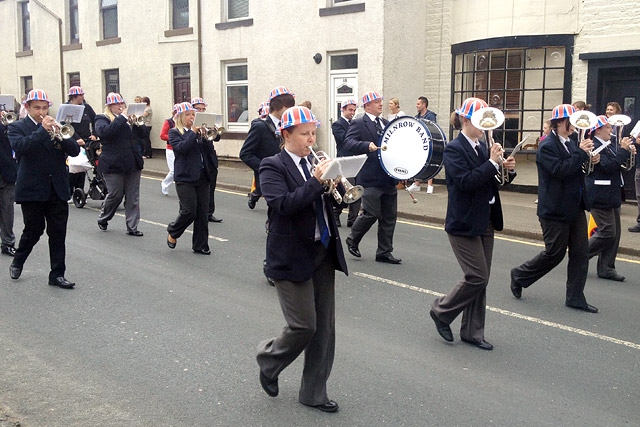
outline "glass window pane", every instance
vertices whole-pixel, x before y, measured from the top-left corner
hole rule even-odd
[[[247,69],[247,65],[239,65],[235,66],[227,66],[227,81],[246,81],[248,76]]]
[[[244,18],[249,16],[248,12],[249,10],[249,0],[228,0],[228,19]]]
[[[533,91],[524,91],[523,108],[526,109],[539,109],[542,104],[543,91],[539,90]]]
[[[525,89],[540,89],[544,88],[544,70],[526,70],[525,79]]]
[[[248,86],[243,85],[241,86],[229,86],[227,89],[227,118],[228,122],[248,122],[248,114],[242,114],[248,109]]]
[[[556,105],[562,104],[563,100],[563,90],[545,90],[545,96],[543,109],[551,111]]]
[[[120,93],[119,84],[119,70],[107,70],[104,72],[105,78],[105,87],[107,93],[113,92]]]
[[[354,69],[358,68],[358,54],[349,54],[347,55],[335,55],[331,56],[331,63],[330,70]]]
[[[527,57],[526,58],[526,68],[543,68],[544,66],[545,55],[546,49],[542,48],[543,49],[528,49],[526,52]]]
[[[545,88],[562,88],[564,84],[564,73],[565,73],[564,69],[554,69],[546,71],[545,80]]]
[[[542,128],[543,121],[542,117],[542,113],[539,111],[528,111],[524,113],[524,119],[523,128],[525,131],[529,131],[540,132]]]
[[[463,71],[463,56],[461,55],[456,55],[455,58],[455,72],[458,73]]]
[[[189,0],[173,0],[173,29],[186,28],[189,26]]]
[[[113,6],[117,6],[117,0],[102,0],[101,3],[101,7],[104,8],[110,7]]]
[[[565,67],[565,49],[563,48],[553,47],[555,48],[547,48],[547,52],[546,67]]]
[[[513,69],[514,68],[523,68],[524,62],[524,51],[515,49],[513,50],[508,50],[507,53],[508,57],[507,64],[507,68]]]
[[[105,39],[114,38],[118,36],[117,8],[112,8],[103,11],[103,38]]]

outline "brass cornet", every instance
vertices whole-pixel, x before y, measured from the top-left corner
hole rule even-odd
[[[608,118],[608,121],[611,126],[615,128],[616,132],[616,137],[619,148],[622,140],[623,128],[631,122],[631,117],[622,114],[612,115],[612,116]],[[623,170],[627,171],[635,169],[635,155],[630,147],[629,152],[629,156],[625,162],[620,166]]]
[[[131,115],[127,117],[129,125],[141,126],[145,125],[144,124],[145,120],[144,116]]]
[[[3,111],[1,117],[2,124],[6,126],[13,122],[17,120],[17,116],[15,113]]]
[[[344,177],[338,176],[335,178],[327,180],[324,183],[327,188],[326,192],[331,194],[338,204],[344,203],[349,204],[353,203],[360,199],[364,191],[363,187],[359,185],[354,186]],[[321,151],[315,152],[311,146],[309,148],[314,158],[314,162],[312,162],[312,171],[322,160],[326,159],[331,160],[325,152]],[[344,195],[339,191],[344,189]]]
[[[586,110],[579,110],[572,114],[569,118],[570,123],[579,130],[578,144],[580,144],[584,137],[585,131],[596,126],[598,120],[595,114]],[[582,164],[582,170],[587,176],[593,172],[595,165],[592,160],[595,156],[592,149],[588,152],[589,156],[589,161]]]
[[[52,140],[56,140],[60,141],[65,140],[70,138],[74,135],[75,131],[73,127],[67,124],[63,125],[55,121],[49,134],[50,134]]]
[[[209,141],[213,141],[215,139],[225,131],[225,127],[218,127],[214,125],[210,128],[208,124],[204,123],[199,127],[199,132],[201,136]]]

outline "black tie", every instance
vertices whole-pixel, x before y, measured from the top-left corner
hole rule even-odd
[[[376,117],[375,122],[378,135],[381,135],[383,131],[382,123],[380,118],[378,117]]]
[[[315,202],[315,207],[318,225],[320,233],[320,239],[322,244],[327,248],[329,244],[329,232],[328,227],[325,221],[323,211],[322,196],[323,195],[319,194]],[[307,162],[306,158],[300,158],[300,163],[306,180],[312,179],[307,166]]]

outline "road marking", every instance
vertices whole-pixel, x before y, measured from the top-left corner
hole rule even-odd
[[[152,225],[160,226],[166,229],[166,227],[169,225],[158,222],[142,219],[140,219],[140,223],[141,222]],[[221,242],[227,242],[230,240],[228,239],[227,239],[211,235],[209,235],[208,238]],[[100,212],[100,209],[96,208],[90,207],[85,206],[84,208],[98,212]],[[125,215],[120,213],[116,213],[115,216],[119,216],[120,217],[125,218]],[[185,230],[185,233],[193,234],[193,231],[189,230]]]
[[[510,311],[490,306],[487,306],[487,309],[493,312],[554,328],[589,337],[597,338],[603,341],[620,345],[635,349],[640,351],[640,344],[635,343],[600,334],[585,330],[553,322],[548,321],[538,318],[524,315]],[[444,294],[415,286],[406,284],[377,276],[359,272],[354,272],[353,274],[360,277],[414,291],[439,297],[444,295]]]

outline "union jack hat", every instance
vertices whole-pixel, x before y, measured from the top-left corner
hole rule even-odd
[[[577,110],[570,104],[562,104],[555,107],[552,111],[551,120],[556,120],[568,118]]]
[[[595,126],[590,129],[591,132],[593,132],[598,129],[606,125],[607,124],[609,124],[608,118],[604,115],[600,115],[598,116],[597,117],[597,121]]]
[[[286,87],[282,86],[278,86],[271,91],[269,97],[269,101],[278,96],[284,95],[285,94],[289,94],[293,96],[295,95],[289,91]]]
[[[348,105],[352,105],[357,106],[357,103],[355,99],[354,98],[350,98],[345,100],[341,102],[341,109],[343,109],[347,107]]]
[[[483,99],[473,97],[465,99],[460,108],[456,109],[455,112],[457,114],[468,119],[471,119],[472,114],[479,109],[488,107],[488,105]]]
[[[107,96],[105,105],[108,106],[114,104],[125,103],[125,101],[120,94],[112,92],[107,95]]]
[[[373,91],[369,91],[364,94],[362,98],[363,105],[376,100],[379,99],[383,99],[382,95],[377,92]]]
[[[320,127],[320,123],[309,109],[305,107],[301,106],[295,106],[288,109],[284,112],[280,121],[280,127],[278,130],[278,135],[285,129],[298,125],[308,123],[315,123],[316,127]]]
[[[195,110],[190,102],[183,102],[174,105],[175,110],[175,114],[179,114],[187,111],[194,110]]]
[[[68,95],[81,95],[85,94],[85,93],[82,88],[83,87],[77,86],[73,86],[71,87],[70,87]]]
[[[47,101],[50,107],[53,104],[49,99],[46,93],[42,90],[36,89],[34,89],[29,92],[25,101],[25,103],[27,103],[34,100],[41,101]]]
[[[269,114],[269,107],[270,103],[268,101],[266,102],[262,102],[259,107],[257,111],[260,117],[263,118],[267,117]]]
[[[205,107],[209,106],[208,105],[204,100],[203,98],[193,98],[191,101],[191,105],[193,106],[197,104],[204,104]]]

